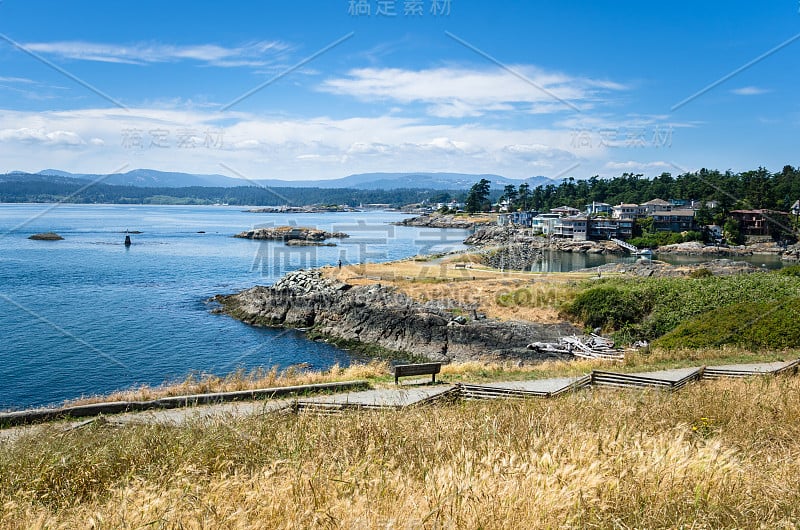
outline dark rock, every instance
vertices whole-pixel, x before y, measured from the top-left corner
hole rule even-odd
[[[485,226],[485,223],[477,223],[468,217],[449,214],[424,214],[417,217],[408,218],[393,224],[404,226],[428,227],[435,228],[470,229],[480,226]]]
[[[28,237],[28,239],[35,240],[50,241],[54,241],[63,240],[64,238],[58,234],[53,232],[47,232],[41,233],[34,234]]]
[[[233,237],[261,240],[296,241],[320,242],[327,239],[336,238],[340,239],[349,237],[348,234],[340,232],[329,232],[315,228],[288,226],[279,226],[281,227],[258,228],[237,234]]]

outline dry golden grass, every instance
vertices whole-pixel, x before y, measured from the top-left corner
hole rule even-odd
[[[476,256],[467,254],[447,257],[440,260],[423,261],[405,260],[388,263],[372,263],[348,266],[341,269],[326,267],[322,269],[324,276],[356,285],[369,285],[378,283],[390,286],[420,302],[435,300],[452,300],[464,304],[474,304],[489,317],[504,320],[523,320],[542,323],[552,323],[562,321],[558,313],[558,304],[572,297],[576,283],[591,275],[580,273],[557,273],[503,272],[478,265]],[[508,296],[511,303],[497,303],[500,296]],[[469,263],[469,268],[457,266]]]
[[[679,367],[784,360],[798,358],[798,352],[753,352],[735,347],[725,347],[714,349],[676,350],[649,350],[642,352],[627,352],[624,363],[612,363],[600,360],[554,360],[520,365],[515,359],[506,362],[477,360],[442,365],[442,378],[450,382],[467,381],[473,382],[528,379],[584,375],[595,369],[604,370],[640,371]],[[276,367],[249,371],[240,370],[223,377],[213,375],[191,376],[182,381],[155,387],[144,386],[108,394],[81,398],[67,403],[71,405],[118,401],[145,401],[165,397],[321,383],[361,379],[370,381],[374,386],[393,386],[394,382],[388,360],[373,360],[366,363],[355,363],[347,367],[334,366],[324,371],[314,371],[292,366],[280,372]]]
[[[247,419],[219,418],[186,426],[146,425],[118,429],[100,424],[65,433],[41,432],[0,446],[0,525],[4,528],[661,528],[796,528],[800,512],[800,376],[694,384],[675,395],[653,391],[585,391],[550,400],[474,402],[400,412],[348,413],[333,417],[274,415]]]
[[[390,371],[388,363],[382,360],[376,360],[366,363],[355,363],[347,367],[336,365],[324,371],[314,371],[295,366],[280,371],[276,366],[270,369],[255,369],[251,371],[239,370],[223,377],[209,374],[197,376],[191,375],[184,380],[155,387],[143,386],[106,395],[86,397],[67,403],[73,405],[115,401],[144,401],[166,397],[222,392],[227,392],[330,382],[381,377]]]

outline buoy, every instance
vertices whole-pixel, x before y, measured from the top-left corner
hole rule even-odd
[[[125,238],[124,244],[126,247],[131,246],[132,243],[129,235],[126,235]]]

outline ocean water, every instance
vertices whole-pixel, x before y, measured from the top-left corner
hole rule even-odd
[[[326,344],[308,341],[298,332],[254,328],[212,311],[208,298],[260,284],[270,284],[287,271],[330,264],[384,261],[459,247],[467,231],[392,226],[388,223],[404,218],[402,214],[382,212],[307,214],[254,214],[230,206],[24,205],[1,204],[0,209],[0,408],[12,409],[53,404],[86,395],[102,394],[143,384],[154,385],[183,379],[190,374],[227,374],[239,368],[280,367],[306,362],[318,369],[351,362],[351,354]],[[288,247],[280,242],[266,242],[232,238],[233,234],[257,226],[289,225],[310,226],[352,234],[335,247]],[[54,230],[66,239],[55,242],[28,240],[29,234]],[[127,249],[123,244],[126,230],[143,232],[131,235],[134,244]]]

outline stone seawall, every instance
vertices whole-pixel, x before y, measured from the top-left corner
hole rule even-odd
[[[272,287],[255,287],[232,295],[215,297],[221,305],[221,311],[251,325],[311,329],[315,334],[365,347],[375,346],[404,355],[445,362],[484,359],[542,360],[552,356],[535,353],[525,347],[530,343],[555,341],[562,336],[579,332],[569,323],[545,324],[526,322],[511,322],[488,319],[474,308],[447,301],[420,303],[391,288],[379,285],[355,286],[322,278],[319,271],[297,271],[284,277]]]

